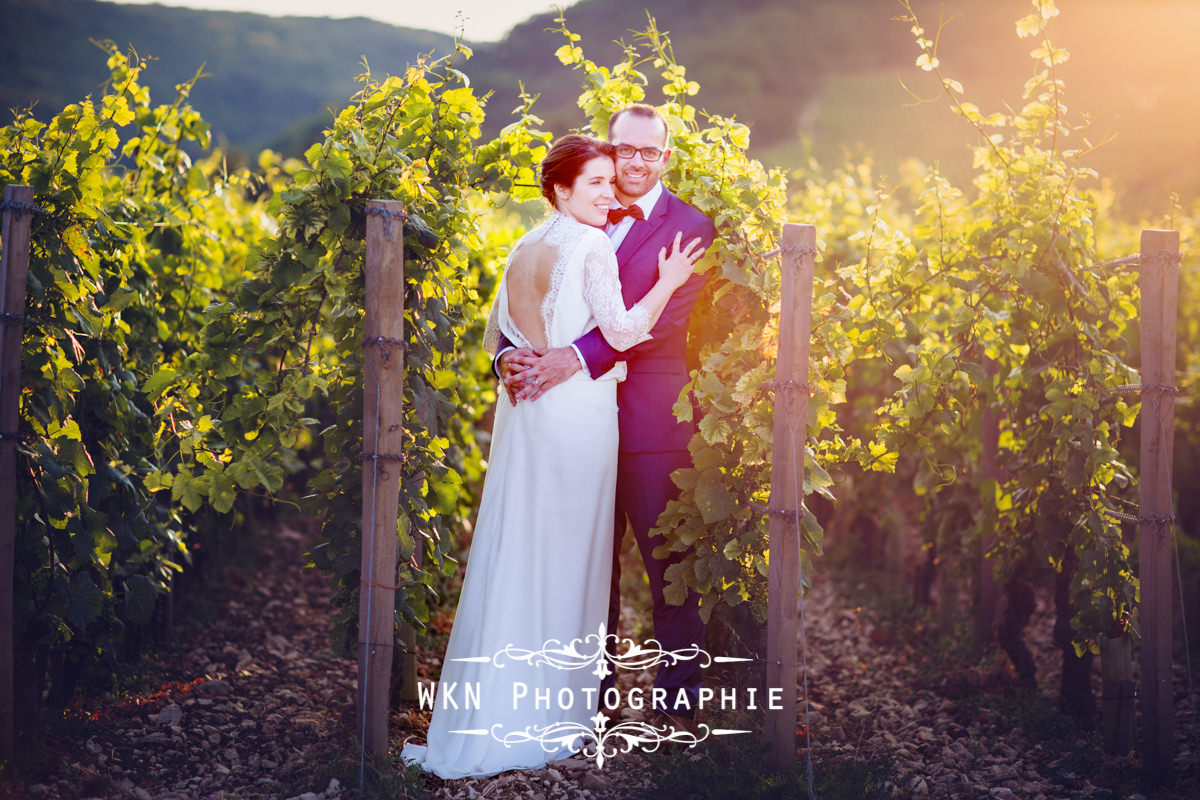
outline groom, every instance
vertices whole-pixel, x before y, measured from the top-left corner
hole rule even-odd
[[[691,590],[682,606],[669,605],[663,595],[665,569],[681,556],[658,560],[648,534],[669,501],[679,496],[670,476],[674,470],[692,466],[688,446],[694,425],[676,420],[672,408],[689,377],[685,359],[688,319],[705,281],[704,275],[693,275],[671,298],[651,333],[652,339],[622,353],[610,347],[596,328],[567,347],[552,349],[540,356],[527,348],[518,349],[502,337],[497,353],[498,372],[515,400],[534,400],[581,369],[593,379],[605,373],[619,360],[627,362],[627,379],[618,385],[619,450],[612,583],[607,631],[616,634],[620,608],[620,550],[628,516],[648,575],[653,602],[653,635],[667,652],[704,645],[704,627],[698,612],[699,596]],[[616,201],[606,229],[616,252],[624,302],[630,308],[656,283],[658,253],[682,233],[683,244],[699,237],[706,248],[716,236],[713,224],[705,215],[666,190],[659,178],[670,156],[667,121],[650,105],[634,104],[617,111],[609,120],[608,139],[616,148]],[[655,707],[661,713],[692,720],[702,679],[697,658],[659,667],[654,686],[666,690],[667,704]]]

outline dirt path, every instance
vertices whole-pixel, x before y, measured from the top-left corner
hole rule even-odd
[[[39,752],[0,779],[0,797],[44,799],[231,800],[247,798],[349,799],[358,795],[344,785],[359,775],[353,740],[354,662],[328,656],[329,592],[325,575],[301,567],[306,534],[284,527],[263,536],[253,570],[212,585],[203,610],[179,627],[173,644],[146,659],[143,676],[121,695],[82,709],[47,732]],[[868,587],[835,586],[833,579],[819,574],[806,601],[811,733],[816,764],[870,762],[890,764],[893,797],[982,798],[1138,798],[1137,761],[1099,756],[1093,734],[1079,730],[1054,711],[1058,655],[1050,644],[1051,616],[1043,601],[1030,628],[1030,643],[1039,664],[1040,697],[1013,693],[1004,657],[982,662],[965,653],[951,656],[917,620],[889,622],[844,598],[870,596]],[[655,768],[636,752],[602,768],[577,758],[544,770],[511,772],[489,779],[444,782],[432,777],[406,779],[395,766],[373,774],[374,784],[392,796],[402,796],[406,780],[430,798],[559,799],[613,800],[640,796],[655,779]],[[1200,797],[1200,724],[1195,706],[1187,703],[1180,669],[1176,788],[1142,796],[1162,800]],[[421,741],[428,715],[410,707],[393,716],[393,739]],[[422,650],[424,679],[432,674],[445,636],[432,636]],[[734,788],[729,794],[688,792],[679,796],[741,797]],[[622,680],[649,682],[650,672]]]
[[[1025,638],[1038,666],[1038,694],[1014,690],[1008,658],[1000,653],[982,661],[969,652],[953,653],[953,645],[938,644],[936,634],[914,619],[879,623],[879,616],[845,601],[845,597],[870,597],[870,586],[840,586],[817,578],[807,604],[810,621],[810,687],[817,716],[812,725],[820,748],[863,760],[884,759],[894,764],[899,796],[945,798],[1111,798],[1123,800],[1139,797],[1140,763],[1133,757],[1118,759],[1103,756],[1096,732],[1083,729],[1056,711],[1061,653],[1052,643],[1054,616],[1052,596],[1042,594]],[[1176,669],[1177,711],[1176,787],[1150,794],[1162,800],[1200,797],[1200,715],[1186,700],[1186,676],[1180,666]],[[1095,697],[1100,698],[1098,673],[1093,679]]]
[[[43,751],[19,766],[22,785],[8,787],[12,797],[25,798],[155,798],[163,800],[290,797],[310,789],[317,778],[313,765],[347,750],[345,726],[353,701],[355,666],[352,661],[328,656],[329,594],[324,575],[301,567],[307,535],[287,527],[272,530],[253,557],[254,568],[205,586],[207,596],[173,634],[173,643],[146,658],[143,675],[127,693],[72,712],[43,737]],[[336,783],[327,798],[340,795]],[[327,779],[317,791],[330,788]]]

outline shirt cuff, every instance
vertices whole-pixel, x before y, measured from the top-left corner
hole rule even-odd
[[[590,379],[592,377],[588,368],[587,363],[576,344],[572,343],[570,346],[576,354],[579,360],[583,374]]]
[[[501,377],[499,368],[501,356],[508,351],[517,349],[514,345],[510,345],[498,351],[495,355],[492,362],[493,372],[497,378]]]

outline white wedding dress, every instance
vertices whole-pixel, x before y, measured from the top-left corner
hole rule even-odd
[[[581,371],[537,400],[512,404],[500,386],[486,477],[462,591],[447,648],[426,746],[406,745],[401,757],[445,778],[492,775],[510,769],[539,767],[570,754],[586,742],[570,733],[592,731],[601,677],[594,659],[581,668],[569,669],[599,649],[598,635],[608,613],[618,439],[616,383],[624,378],[624,363],[594,381]],[[615,254],[605,233],[556,210],[546,222],[523,237],[512,251],[489,317],[485,346],[493,353],[501,330],[516,346],[566,346],[598,324],[608,342],[621,351],[649,339],[650,316],[639,304],[627,310],[622,299]],[[525,335],[513,318],[536,319],[539,295],[542,330]],[[553,651],[578,639],[576,655]]]

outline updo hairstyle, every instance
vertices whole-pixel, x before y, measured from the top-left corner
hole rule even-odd
[[[614,158],[615,148],[610,143],[588,136],[568,133],[555,141],[541,163],[540,178],[541,192],[552,208],[556,207],[555,186],[571,187],[586,163],[599,156]]]

